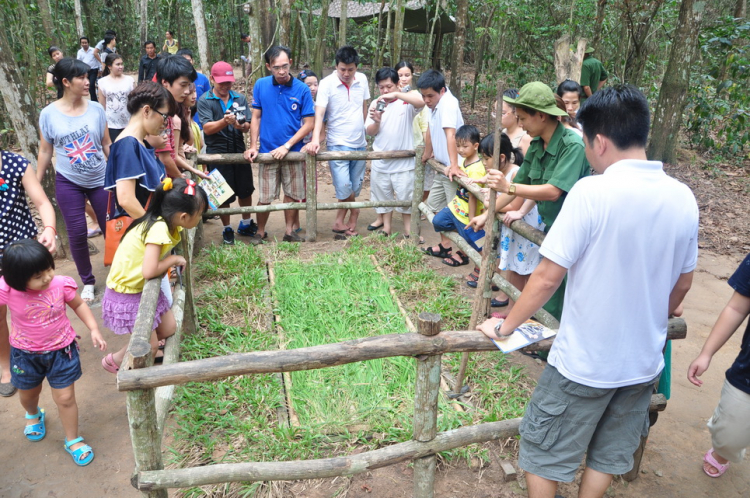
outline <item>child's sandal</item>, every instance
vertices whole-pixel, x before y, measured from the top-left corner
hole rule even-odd
[[[109,353],[103,358],[101,363],[103,368],[107,371],[114,374],[118,374],[119,368],[113,358],[113,354]]]
[[[93,449],[88,445],[84,445],[75,450],[71,450],[70,446],[83,441],[83,437],[79,437],[71,441],[67,441],[65,438],[64,449],[70,454],[77,466],[85,466],[91,463],[94,458]]]
[[[33,442],[41,441],[46,436],[45,417],[45,413],[43,409],[37,408],[37,414],[33,415],[26,413],[25,418],[29,420],[34,419],[39,419],[39,422],[35,424],[25,426],[24,433],[27,439]]]
[[[717,472],[711,474],[704,466],[703,470],[709,477],[716,478],[721,477],[727,470],[730,465],[730,461],[725,464],[720,464],[715,458],[713,454],[714,449],[712,447],[704,456],[703,460],[705,464],[707,464],[715,468]]]

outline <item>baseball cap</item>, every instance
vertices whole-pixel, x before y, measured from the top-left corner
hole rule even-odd
[[[219,61],[214,64],[211,69],[211,75],[215,82],[217,83],[234,82],[235,80],[233,73],[233,69],[229,63],[223,61]]]
[[[517,98],[513,98],[504,96],[503,100],[511,104],[526,107],[544,113],[555,116],[567,116],[567,112],[558,108],[554,94],[549,86],[541,82],[531,82],[523,86],[520,90]]]

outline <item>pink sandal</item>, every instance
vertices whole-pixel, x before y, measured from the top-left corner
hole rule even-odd
[[[101,363],[103,368],[107,371],[114,374],[118,374],[119,368],[113,358],[113,354],[110,353],[103,358]]]
[[[703,470],[709,477],[716,478],[721,477],[727,470],[730,464],[730,461],[722,465],[717,461],[713,455],[714,448],[712,448],[703,456],[703,461],[717,469],[717,473],[710,473],[704,466]]]

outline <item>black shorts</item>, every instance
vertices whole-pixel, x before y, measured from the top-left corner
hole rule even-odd
[[[251,164],[223,164],[214,166],[223,176],[236,195],[233,195],[225,204],[231,204],[238,197],[241,199],[252,197],[251,196],[255,190]]]

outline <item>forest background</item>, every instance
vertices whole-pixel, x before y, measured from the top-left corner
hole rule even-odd
[[[264,75],[260,57],[265,48],[277,42],[291,46],[297,63],[318,70],[332,67],[335,48],[347,42],[360,50],[366,73],[406,57],[421,70],[437,66],[448,72],[450,87],[470,109],[495,97],[498,79],[517,89],[529,81],[539,80],[557,86],[554,62],[555,41],[568,34],[573,49],[578,39],[585,37],[609,72],[608,84],[629,83],[640,87],[650,99],[654,113],[650,157],[673,162],[677,145],[692,147],[708,167],[719,162],[740,165],[747,160],[750,131],[749,53],[750,23],[746,18],[747,0],[575,0],[552,2],[545,0],[384,0],[369,5],[372,17],[344,22],[326,15],[333,12],[342,19],[366,4],[358,1],[302,0],[253,0],[247,3],[218,0],[0,0],[0,89],[4,101],[0,111],[0,147],[18,146],[30,158],[36,157],[37,114],[54,96],[43,86],[50,44],[60,46],[66,55],[76,56],[79,35],[89,36],[92,47],[108,28],[117,31],[117,47],[131,71],[136,69],[145,39],[154,40],[159,49],[169,28],[182,46],[194,50],[197,65],[205,72],[214,60],[235,61],[248,52],[238,33],[250,33],[253,44],[251,81]],[[404,32],[404,9],[418,9],[425,21],[422,33]],[[446,14],[453,17],[456,32],[442,33],[440,18]]]

